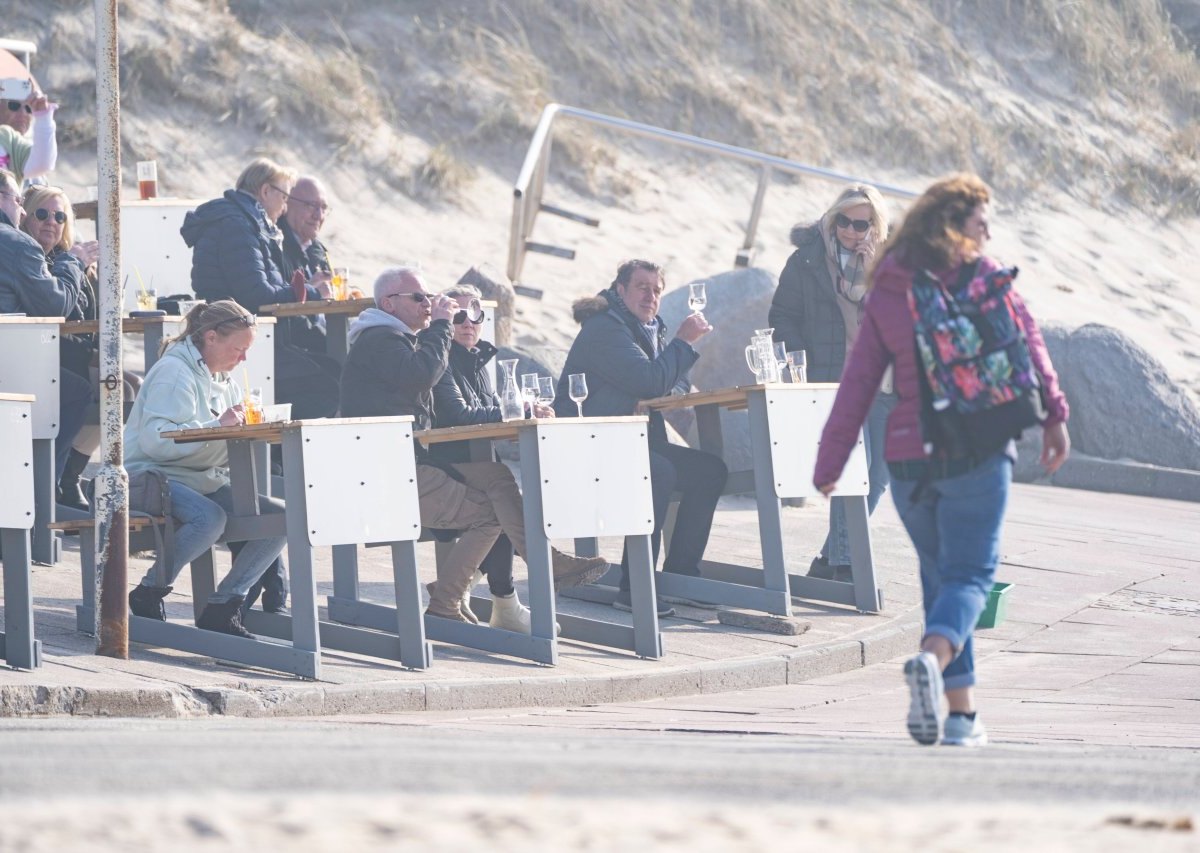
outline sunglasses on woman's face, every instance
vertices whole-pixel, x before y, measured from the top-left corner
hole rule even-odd
[[[31,105],[18,101],[9,100],[7,103],[7,109],[11,112],[18,112],[23,108],[25,112],[31,114],[32,110]]]
[[[52,217],[57,224],[64,224],[66,220],[66,214],[62,211],[50,211],[43,208],[39,208],[34,213],[36,219],[43,222]]]
[[[474,325],[478,325],[482,323],[485,318],[485,313],[480,309],[477,313],[464,309],[457,312],[453,315],[452,321],[454,325],[461,325],[468,322]]]
[[[852,220],[843,214],[840,213],[836,215],[835,222],[838,228],[847,228],[852,227],[856,232],[865,233],[871,226],[870,220],[860,219]]]

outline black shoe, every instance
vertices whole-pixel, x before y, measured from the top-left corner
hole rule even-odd
[[[631,592],[628,590],[619,590],[613,603],[613,607],[624,612],[632,612],[632,607]],[[660,597],[656,595],[657,614],[659,618],[663,618],[670,617],[675,615],[675,608]]]
[[[138,585],[129,594],[128,599],[130,612],[134,615],[145,618],[165,621],[165,607],[163,599],[172,591],[173,587],[155,587],[143,585]]]
[[[241,607],[244,601],[243,597],[238,596],[219,604],[208,603],[196,623],[198,628],[241,637],[248,639],[258,639],[245,629],[241,621]]]
[[[85,512],[90,511],[90,506],[82,488],[80,477],[91,459],[88,455],[72,448],[70,452],[61,477],[58,483],[57,496],[57,503]]]
[[[851,567],[847,565],[830,565],[826,556],[818,556],[812,561],[807,576],[819,579],[846,582],[850,580]]]

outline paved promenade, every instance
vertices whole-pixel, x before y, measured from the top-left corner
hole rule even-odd
[[[47,663],[34,673],[0,670],[0,715],[189,716],[219,714],[250,716],[366,714],[380,712],[595,705],[805,683],[803,726],[822,726],[822,705],[845,702],[835,715],[842,726],[894,718],[903,687],[889,688],[887,702],[865,699],[879,688],[878,680],[843,675],[911,652],[920,634],[914,557],[888,497],[876,515],[872,531],[886,607],[882,616],[861,615],[850,609],[797,602],[796,620],[809,626],[802,634],[789,636],[719,624],[714,609],[686,607],[662,623],[665,659],[655,662],[583,644],[563,642],[557,668],[435,643],[433,668],[419,674],[382,661],[326,652],[320,684],[182,653],[133,645],[128,662],[94,656],[94,641],[74,632],[74,608],[79,592],[77,540],[70,539],[63,564],[34,568],[35,611]],[[1200,699],[1200,504],[1033,486],[1016,486],[1013,492],[1000,579],[1014,583],[1006,624],[977,635],[989,700],[1004,704],[1007,724],[1067,740],[1197,746]],[[725,499],[717,516],[710,556],[760,565],[753,507],[747,498]],[[794,568],[806,567],[824,532],[826,508],[818,501],[783,512]],[[390,571],[377,551],[363,551],[363,596],[385,596]],[[559,609],[617,621],[629,618],[611,608],[560,597]],[[192,612],[186,575],[167,603],[170,616],[183,619]],[[332,590],[328,555],[318,565],[319,601]],[[422,574],[433,578],[432,548],[421,546]],[[1080,727],[1090,710],[1103,709],[1102,723]],[[616,559],[619,542],[602,542],[603,553]],[[138,576],[148,561],[133,559],[129,575]]]

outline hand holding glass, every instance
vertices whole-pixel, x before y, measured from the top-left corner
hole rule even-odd
[[[569,375],[569,398],[577,404],[578,416],[582,418],[582,404],[586,399],[588,395],[588,391],[585,374],[580,373]]]

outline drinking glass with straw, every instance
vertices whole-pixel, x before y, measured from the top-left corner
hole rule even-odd
[[[263,422],[262,391],[258,388],[251,388],[249,383],[248,370],[243,367],[244,388],[243,407],[246,425],[257,424]]]
[[[137,303],[139,311],[152,311],[157,310],[157,295],[155,290],[151,288],[147,288],[138,268],[134,266],[134,273],[137,278],[139,285],[139,291],[137,295]]]

